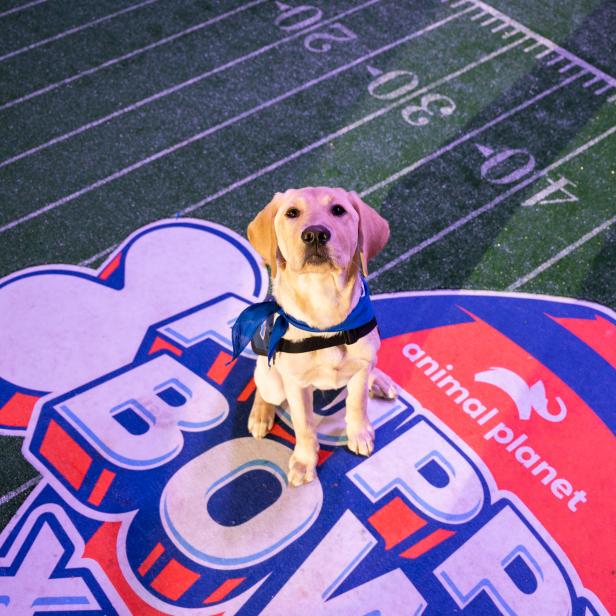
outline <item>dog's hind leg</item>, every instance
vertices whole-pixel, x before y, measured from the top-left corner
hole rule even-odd
[[[398,396],[397,387],[391,378],[383,372],[377,368],[373,368],[368,379],[368,385],[370,397],[393,400]]]

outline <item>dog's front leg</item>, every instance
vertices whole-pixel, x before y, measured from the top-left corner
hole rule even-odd
[[[370,365],[353,375],[347,385],[348,394],[346,404],[346,413],[345,417],[348,441],[348,448],[355,453],[366,456],[370,455],[374,448],[374,431],[367,414],[368,392],[368,385],[370,370]]]
[[[311,481],[315,478],[316,474],[317,455],[319,447],[316,435],[313,406],[312,388],[303,387],[290,379],[285,379],[284,383],[285,391],[296,439],[296,445],[289,461],[288,481],[291,486],[298,486]]]
[[[249,416],[248,427],[249,432],[257,439],[264,438],[272,429],[275,419],[276,406],[280,405],[286,400],[282,380],[275,366],[269,367],[267,363],[267,357],[258,356],[254,377],[256,389],[253,405]]]

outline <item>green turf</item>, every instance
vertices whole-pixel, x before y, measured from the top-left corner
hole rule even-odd
[[[219,222],[243,234],[250,219],[278,191],[292,186],[331,184],[371,193],[365,198],[391,220],[392,240],[372,266],[372,289],[378,292],[440,288],[506,289],[616,214],[615,135],[607,137],[549,173],[508,195],[513,184],[490,183],[480,172],[486,158],[479,148],[527,150],[535,159],[534,173],[583,147],[616,124],[615,104],[606,101],[616,90],[598,96],[582,86],[591,74],[542,96],[579,69],[560,74],[561,64],[550,67],[524,51],[533,41],[513,45],[522,35],[505,39],[464,15],[386,50],[378,50],[471,6],[449,7],[454,2],[381,0],[340,20],[356,37],[319,54],[306,50],[303,35],[263,51],[264,47],[293,34],[275,23],[282,10],[268,0],[166,44],[97,70],[101,64],[244,5],[237,0],[167,2],[160,0],[0,62],[0,105],[12,105],[0,111],[0,162],[58,138],[59,142],[0,168],[0,227],[77,192],[83,193],[41,215],[0,232],[0,276],[40,263],[101,263],[92,256],[114,246],[137,227],[191,208],[190,215]],[[610,74],[614,72],[615,43],[606,25],[616,17],[613,3],[594,0],[540,3],[529,0],[494,0],[492,5]],[[616,225],[608,228],[520,287],[520,291],[578,297],[616,307]],[[127,1],[73,2],[54,0],[0,19],[0,56],[136,4]],[[410,99],[387,98],[385,93],[408,82],[408,73],[379,91],[386,97],[378,99],[368,89],[377,72],[414,72],[418,83],[410,98],[422,88],[451,100],[456,109],[449,115],[434,114],[425,125],[408,125],[401,111],[410,105],[421,105],[422,92]],[[21,439],[4,437],[0,495],[17,488],[36,473],[20,458]],[[576,202],[523,207],[523,203],[562,175],[575,184]],[[110,176],[210,128],[212,133],[110,181]],[[320,0],[309,5],[321,8],[323,21],[360,6],[360,2]],[[419,250],[422,243],[492,201],[495,207]],[[86,70],[93,73],[19,103],[10,102]],[[26,492],[0,506],[0,526],[7,524]],[[143,100],[209,71],[215,73],[156,100]],[[374,191],[373,186],[415,162],[416,168]],[[521,153],[497,170],[503,177],[526,159]],[[377,273],[411,248],[416,251],[393,268]],[[457,140],[461,143],[437,156],[429,157]],[[220,69],[248,53],[254,57]],[[11,0],[0,12],[19,5]],[[347,67],[370,53],[374,56]]]

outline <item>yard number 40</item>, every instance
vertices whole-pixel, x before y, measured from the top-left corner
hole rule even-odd
[[[485,145],[475,144],[485,159],[480,169],[481,177],[492,184],[509,185],[525,177],[535,169],[536,163],[535,158],[525,149],[515,149],[507,148],[495,150]],[[556,180],[546,177],[548,185],[524,201],[521,205],[528,207],[539,204],[543,205],[578,201],[578,197],[567,189],[566,186],[577,186],[565,177],[561,176]]]

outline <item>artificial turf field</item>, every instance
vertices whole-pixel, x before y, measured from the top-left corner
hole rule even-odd
[[[616,147],[614,3],[593,1],[552,3],[458,0],[282,3],[266,0],[245,3],[160,0],[81,2],[1,2],[0,15],[0,277],[36,264],[63,263],[97,266],[132,230],[160,218],[190,216],[215,221],[243,234],[248,222],[276,191],[304,185],[336,185],[356,190],[391,222],[392,240],[371,267],[370,282],[373,292],[439,288],[513,290],[581,298],[616,308]],[[5,526],[32,488],[37,475],[20,454],[21,438],[1,436],[0,526]]]

